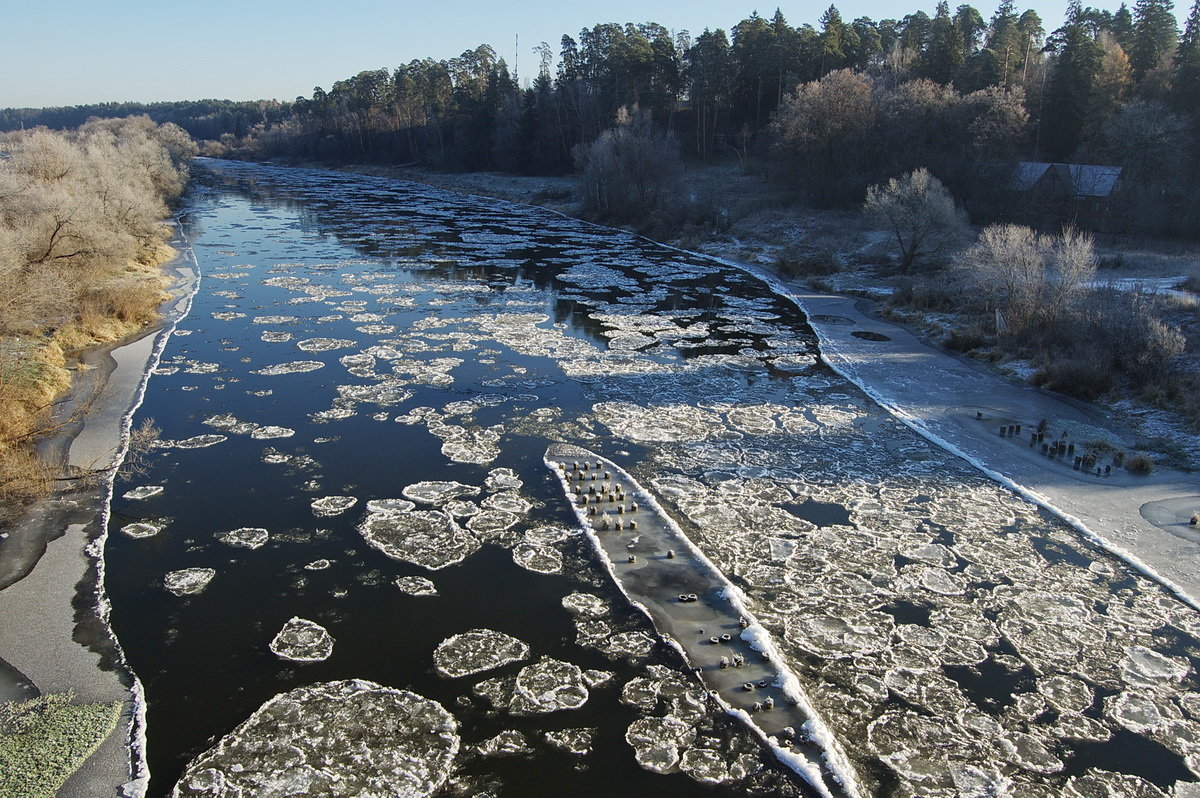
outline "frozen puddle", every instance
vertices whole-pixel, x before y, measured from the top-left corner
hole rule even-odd
[[[447,779],[460,746],[456,720],[439,703],[416,694],[357,679],[304,686],[273,697],[210,750],[191,761],[171,796],[318,796],[383,795],[419,798],[435,793]]]
[[[557,474],[580,520],[619,588],[650,617],[658,632],[678,649],[716,700],[761,736],[779,758],[824,795],[860,795],[846,758],[800,688],[798,680],[780,660],[769,637],[746,610],[735,587],[702,555],[662,510],[656,500],[615,464],[583,448],[555,443],[546,451],[545,462]],[[675,763],[681,742],[675,741],[659,750],[648,742],[641,758],[661,755]],[[585,602],[580,602],[580,611],[595,610]]]

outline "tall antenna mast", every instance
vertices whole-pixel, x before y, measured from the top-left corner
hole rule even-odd
[[[519,89],[519,33],[515,34],[514,51],[514,63],[513,76],[514,82]]]

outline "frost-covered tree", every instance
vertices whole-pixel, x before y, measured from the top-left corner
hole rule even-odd
[[[900,272],[909,273],[918,258],[927,258],[941,254],[960,240],[966,229],[966,217],[944,186],[923,167],[884,184],[869,186],[863,209],[868,216],[883,222],[891,232],[900,253]]]

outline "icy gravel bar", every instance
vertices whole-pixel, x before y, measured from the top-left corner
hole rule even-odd
[[[759,734],[779,758],[825,796],[860,796],[847,759],[780,656],[766,632],[747,611],[740,592],[690,541],[652,496],[616,464],[588,450],[568,444],[551,444],[544,460],[559,479],[586,533],[621,591],[650,618],[659,634],[679,651],[715,700]]]

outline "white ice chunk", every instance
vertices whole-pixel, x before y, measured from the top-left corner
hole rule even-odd
[[[414,501],[434,505],[440,505],[456,498],[475,495],[480,492],[480,488],[453,481],[425,481],[406,486],[402,491],[402,495]]]
[[[558,550],[552,547],[524,541],[516,544],[512,551],[512,556],[515,563],[524,568],[531,571],[548,574],[561,572],[563,564],[562,557]]]
[[[331,655],[334,643],[334,639],[324,627],[312,621],[297,617],[292,617],[277,634],[268,646],[274,654],[282,659],[298,662],[312,662],[323,661]]]
[[[311,372],[323,368],[325,364],[319,361],[295,361],[291,362],[277,364],[250,371],[257,375],[274,376],[288,374]]]
[[[210,568],[195,567],[168,572],[164,577],[163,583],[165,588],[176,595],[190,595],[199,593],[204,590],[217,572]]]
[[[395,578],[394,583],[401,591],[413,596],[435,596],[439,595],[435,585],[432,581],[424,577],[418,576],[404,576]]]
[[[200,796],[299,796],[370,795],[421,798],[432,795],[447,781],[460,745],[456,720],[439,704],[416,694],[360,680],[350,680],[305,686],[275,696],[218,743],[190,763],[172,793],[173,798]]]
[[[234,530],[215,534],[217,539],[229,546],[251,549],[257,549],[264,545],[269,539],[269,534],[267,530],[262,528],[239,528]]]
[[[162,494],[164,490],[163,486],[143,486],[129,490],[123,494],[123,498],[131,500],[141,500]]]
[[[461,561],[475,552],[481,545],[473,535],[456,524],[450,515],[439,511],[413,511],[406,513],[372,513],[360,524],[359,531],[368,542],[388,556],[434,570],[440,569]]]
[[[480,628],[452,636],[438,645],[434,653],[434,664],[439,674],[446,677],[456,678],[494,669],[510,663],[528,658],[530,651],[529,646],[519,639],[498,631]]]
[[[341,514],[357,504],[358,498],[350,496],[327,496],[311,501],[312,512],[318,517],[328,517]]]
[[[142,522],[135,522],[121,527],[121,531],[128,536],[134,538],[142,538],[151,537],[159,533],[167,524],[161,521],[144,521]]]

